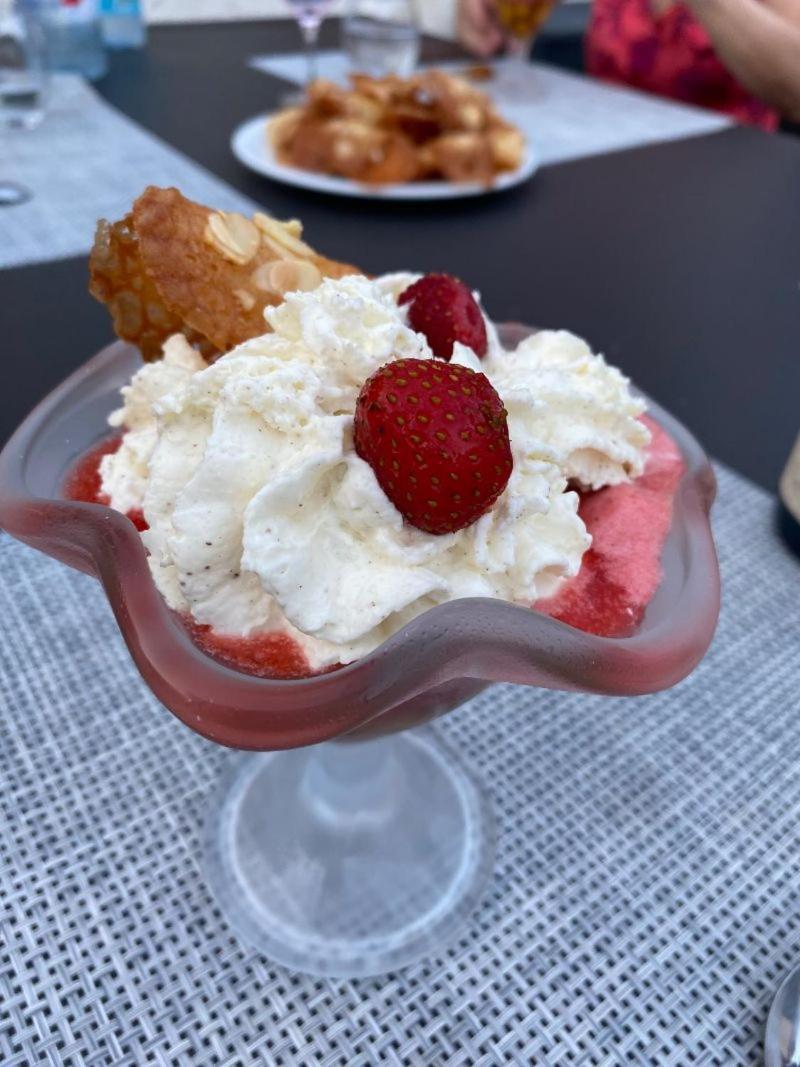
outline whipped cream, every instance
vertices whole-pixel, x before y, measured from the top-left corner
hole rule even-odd
[[[123,406],[109,417],[109,425],[125,430],[118,453],[102,458],[100,469],[103,490],[109,497],[114,508],[126,512],[141,508],[149,475],[149,460],[158,439],[158,427],[154,409],[155,403],[163,397],[187,384],[194,374],[206,366],[205,361],[189,344],[182,334],[171,336],[164,344],[162,360],[144,365],[121,391]]]
[[[593,354],[584,340],[566,331],[543,330],[522,341],[512,353],[491,347],[481,366],[503,399],[509,414],[509,425],[512,438],[521,433],[532,434],[539,443],[550,448],[553,459],[568,477],[589,490],[616,484],[641,476],[650,433],[640,418],[646,408],[644,402],[631,394],[628,379],[616,368],[608,365],[602,356]]]
[[[507,406],[514,467],[508,486],[493,508],[473,525],[452,535],[432,536],[407,524],[381,490],[370,466],[355,453],[352,439],[355,402],[365,380],[388,360],[433,357],[424,337],[410,329],[396,296],[418,276],[396,273],[373,281],[356,275],[324,282],[316,291],[288,294],[284,303],[265,312],[272,332],[242,345],[207,367],[180,337],[167,342],[164,362],[145,365],[124,392],[124,407],[111,418],[128,429],[120,451],[102,462],[103,489],[120,510],[142,507],[150,529],[143,534],[154,579],[169,604],[222,633],[244,635],[280,629],[298,639],[314,669],[362,657],[422,610],[455,597],[490,596],[526,604],[554,594],[563,580],[576,574],[590,542],[569,479],[594,488],[635,477],[642,470],[649,433],[638,418],[645,406],[631,395],[625,378],[571,333],[543,331],[506,353],[488,319],[489,349],[485,360],[458,344],[452,360],[487,374]]]

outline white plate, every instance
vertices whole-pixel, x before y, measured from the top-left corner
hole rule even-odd
[[[234,132],[231,139],[231,148],[236,158],[249,169],[272,179],[294,186],[342,196],[376,199],[403,200],[434,200],[486,195],[518,185],[525,181],[538,169],[539,160],[528,144],[521,165],[517,170],[499,175],[490,187],[477,183],[455,183],[442,180],[373,186],[346,179],[304,170],[282,164],[276,158],[266,136],[266,124],[274,115],[267,113],[245,121]]]

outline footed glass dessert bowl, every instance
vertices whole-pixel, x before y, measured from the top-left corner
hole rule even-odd
[[[710,645],[719,610],[719,575],[708,517],[716,486],[708,459],[690,432],[652,402],[648,414],[669,433],[683,454],[685,469],[674,500],[672,523],[662,554],[663,579],[634,635],[622,638],[596,637],[524,607],[486,598],[456,599],[419,615],[374,652],[338,670],[299,679],[275,681],[236,671],[203,653],[154,586],[140,535],[128,517],[107,507],[68,500],[61,495],[64,479],[74,462],[109,434],[107,417],[142,359],[135,348],[116,341],[79,369],[32,411],[0,455],[0,524],[9,534],[101,581],[135,664],[157,698],[188,727],[216,743],[251,752],[235,757],[209,815],[205,859],[207,878],[222,911],[245,940],[282,964],[308,973],[349,976],[383,973],[438,949],[475,906],[492,871],[492,815],[480,785],[431,730],[410,730],[458,706],[494,681],[616,695],[646,694],[674,685],[692,671]],[[499,333],[509,348],[533,330],[508,324]]]

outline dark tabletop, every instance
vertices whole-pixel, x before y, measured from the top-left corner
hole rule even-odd
[[[245,67],[247,56],[298,49],[297,31],[288,21],[154,28],[146,51],[117,54],[99,90],[113,104],[278,216],[301,216],[311,242],[325,252],[376,272],[402,268],[450,270],[480,289],[491,317],[573,329],[623,368],[645,390],[683,419],[718,457],[772,490],[800,424],[800,140],[744,128],[546,167],[522,188],[482,199],[415,205],[342,200],[280,186],[249,173],[234,160],[227,145],[231,130],[240,120],[275,106],[287,85]],[[0,395],[0,441],[4,440],[29,407],[53,385],[111,337],[106,313],[87,296],[85,260],[67,260],[28,268],[0,270],[1,344],[11,373]],[[427,42],[428,59],[455,55],[451,45]],[[325,41],[335,43],[335,26],[325,27]]]

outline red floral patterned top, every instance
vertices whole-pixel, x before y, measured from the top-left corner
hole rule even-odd
[[[681,3],[676,3],[660,16],[654,15],[647,0],[593,0],[591,21],[586,41],[586,69],[595,76],[686,102],[728,113],[740,121],[772,130],[778,127],[778,113],[749,94],[725,68],[715,53],[708,34]]]

